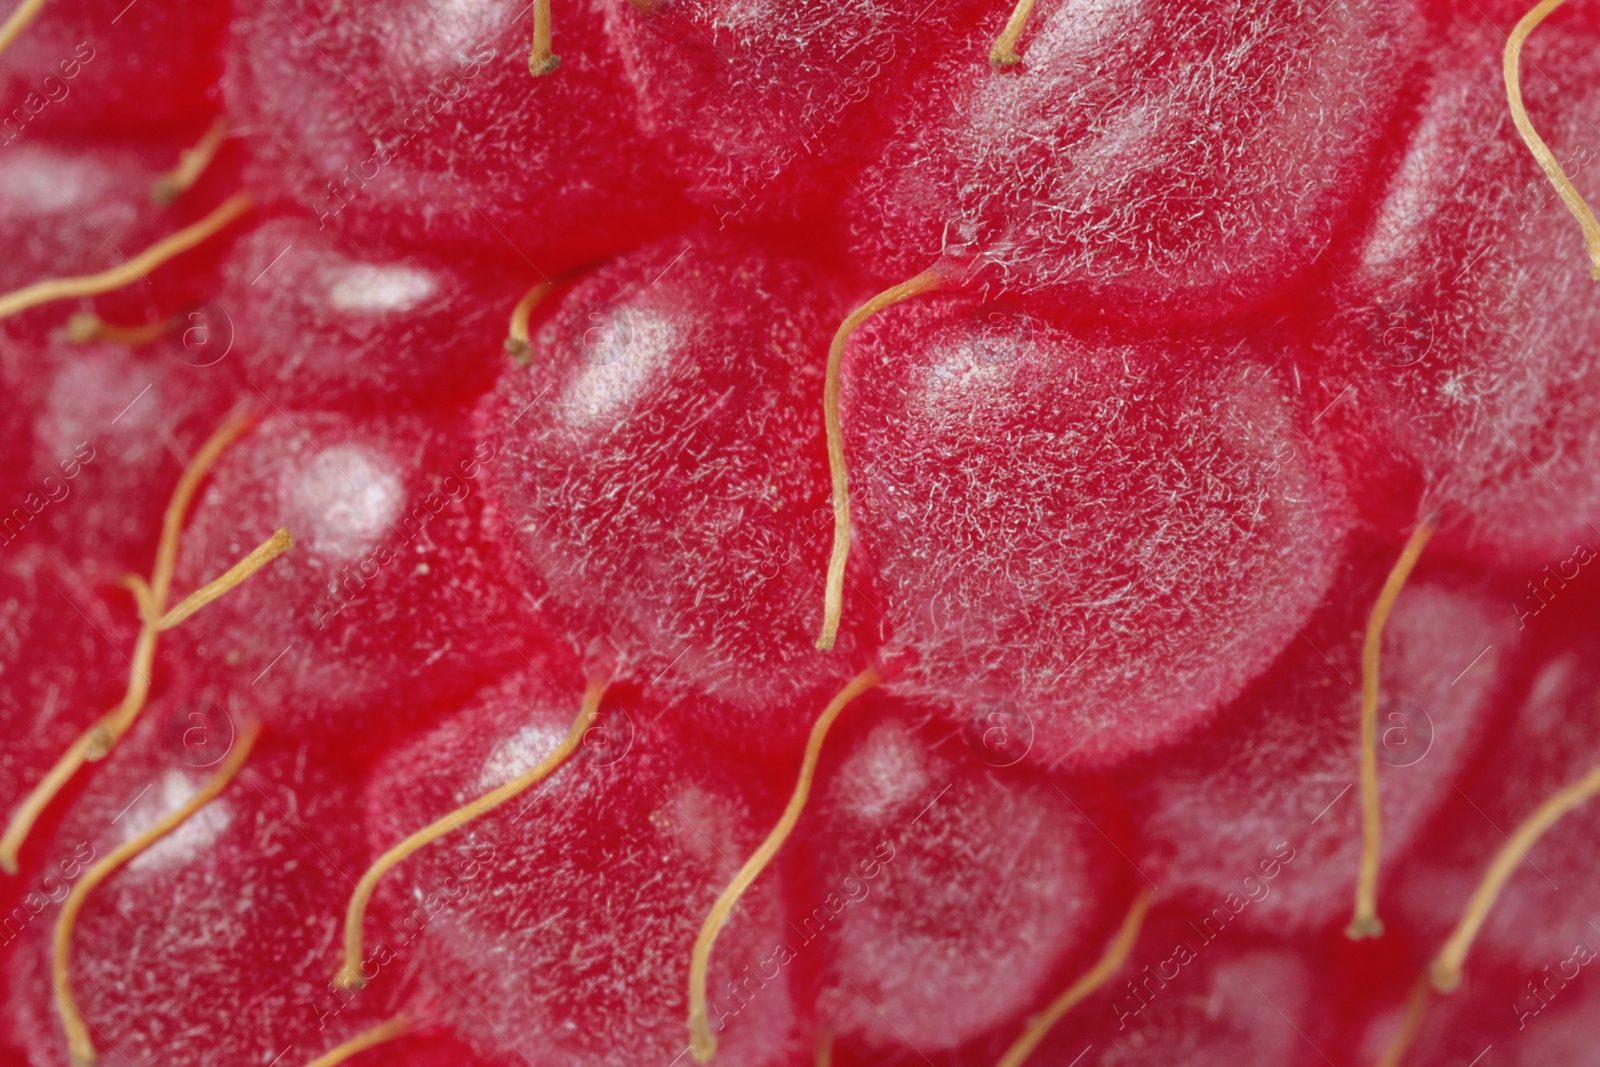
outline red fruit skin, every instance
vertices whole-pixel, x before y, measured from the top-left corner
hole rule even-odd
[[[959,253],[991,290],[1037,293],[1054,303],[1134,324],[1171,316],[1189,320],[1240,310],[1282,291],[1313,262],[1358,203],[1401,103],[1403,85],[1429,27],[1412,5],[1362,2],[1330,7],[1308,2],[1269,5],[1164,0],[1151,4],[1064,3],[1035,10],[1020,47],[1022,70],[999,75],[983,62],[1004,18],[1000,7],[941,44],[938,61],[916,79],[915,89],[894,97],[894,134],[880,148],[849,206],[857,252],[893,283],[921,271],[943,252]]]
[[[640,123],[671,145],[675,172],[690,194],[720,226],[759,218],[794,218],[812,225],[836,215],[852,175],[870,163],[889,132],[887,101],[918,90],[916,80],[946,41],[971,19],[989,16],[966,3],[929,6],[924,1],[805,3],[760,10],[724,0],[666,0],[643,14],[618,5],[605,30],[621,55]]]
[[[119,144],[103,141],[29,139],[0,153],[0,233],[9,252],[0,266],[0,288],[7,292],[47,277],[86,273],[115,265],[115,248],[143,246],[159,221],[147,202],[148,186],[137,179],[146,174],[152,182],[169,163],[159,144]],[[53,324],[65,318],[59,305],[31,315]]]
[[[238,406],[240,382],[231,362],[215,362],[218,337],[207,341],[199,333],[171,336],[138,349],[107,342],[74,343],[54,332],[42,338],[23,338],[0,332],[8,343],[0,361],[12,362],[25,381],[32,446],[24,471],[28,489],[45,501],[22,529],[18,541],[57,549],[95,581],[114,582],[129,573],[149,576],[167,503],[189,459]],[[131,596],[118,608],[133,612]]]
[[[127,652],[132,649],[136,620],[131,604],[122,604],[120,592],[94,588],[73,565],[53,551],[18,543],[0,549],[0,733],[7,741],[0,749],[0,817],[8,820],[16,806],[76,738],[124,695],[128,674]],[[0,951],[15,938],[17,927],[4,928],[4,920],[16,918],[12,910],[33,886],[33,872],[52,857],[38,837],[25,846],[19,859],[28,879],[0,876]],[[57,812],[48,812],[43,824],[47,829]]]
[[[855,549],[877,569],[882,592],[875,602],[847,589],[846,616],[884,614],[895,632],[884,655],[903,669],[896,688],[959,718],[994,710],[1032,719],[1032,759],[1055,768],[1102,766],[1170,740],[1206,722],[1283,648],[1329,587],[1346,520],[1341,492],[1297,427],[1302,415],[1274,372],[1194,343],[1133,345],[1085,339],[1011,304],[980,305],[964,298],[932,297],[893,307],[867,323],[853,338],[844,364],[842,416],[851,475]]]
[[[1500,73],[1501,32],[1468,13],[1451,30],[1452,45],[1438,53],[1421,115],[1362,241],[1342,257],[1313,317],[1319,323],[1306,372],[1316,406],[1327,408],[1316,427],[1324,448],[1344,464],[1356,500],[1371,523],[1388,534],[1406,527],[1431,510],[1442,512],[1441,528],[1428,549],[1519,571],[1567,556],[1600,516],[1600,494],[1592,474],[1600,454],[1600,402],[1593,387],[1595,361],[1589,341],[1600,324],[1578,228],[1513,128]],[[1524,96],[1530,118],[1591,200],[1599,138],[1588,119],[1595,107],[1594,24],[1557,16],[1530,39],[1524,53]]]
[[[525,569],[549,587],[552,610],[578,646],[604,636],[621,655],[620,675],[661,695],[695,693],[695,715],[734,713],[733,729],[776,748],[797,740],[830,696],[866,664],[878,622],[865,612],[855,617],[830,656],[815,650],[832,518],[821,408],[824,341],[844,303],[830,284],[802,264],[769,255],[742,243],[698,236],[661,242],[578,282],[536,330],[531,368],[509,367],[476,415],[479,434],[502,442],[503,459],[487,473],[488,491],[504,524],[496,536],[514,548]],[[859,589],[868,579],[858,570],[851,574]]]
[[[12,400],[22,390],[8,372],[4,360],[0,360],[0,389],[5,390],[6,402],[0,404],[0,524],[8,518],[19,520],[16,510],[34,489],[27,482],[27,463],[34,447],[34,435],[19,405]],[[6,527],[0,535],[7,546],[16,540],[16,523]],[[24,509],[24,514],[33,514]]]
[[[348,234],[444,243],[470,240],[527,262],[530,282],[592,262],[671,228],[684,211],[665,169],[659,145],[640,130],[620,60],[605,42],[605,22],[621,15],[595,0],[567,7],[557,15],[556,46],[564,61],[558,74],[534,79],[526,66],[532,23],[529,8],[487,4],[443,19],[426,3],[390,4],[383,19],[354,18],[333,0],[300,0],[288,4],[251,0],[237,6],[225,77],[226,101],[254,151],[249,186]]]
[[[1320,959],[1305,948],[1266,937],[1258,931],[1229,930],[1210,941],[1195,931],[1183,911],[1152,914],[1126,967],[1103,989],[1081,1004],[1050,1032],[1028,1062],[1066,1067],[1081,1055],[1080,1063],[1119,1067],[1162,1063],[1174,1067],[1306,1067],[1325,1063],[1317,1049],[1332,1047],[1324,1014],[1325,984],[1319,979]],[[996,1045],[993,1055],[973,1058],[972,1063],[992,1063],[1004,1045]]]
[[[600,717],[576,755],[545,782],[405,861],[381,882],[368,928],[386,931],[395,955],[417,974],[417,1006],[446,1022],[484,1058],[591,1067],[670,1061],[687,1047],[686,987],[690,950],[709,907],[777,816],[782,800],[758,766],[723,757],[715,741],[673,735],[656,707],[627,690],[607,696]],[[441,727],[392,752],[375,770],[368,791],[368,833],[375,849],[382,849],[535,764],[568,731],[582,690],[567,675],[529,672],[483,692]],[[745,1005],[720,1033],[719,1064],[794,1063],[793,1010],[788,973],[749,978],[784,939],[777,874],[770,871],[744,895],[718,940],[710,971],[712,1005],[738,1004],[729,991],[740,982]]]
[[[6,355],[11,349],[11,337],[7,334],[0,334],[5,343],[0,349],[0,510],[0,523],[9,518],[14,518],[14,509],[22,505],[25,495],[34,490],[28,483],[27,470],[33,446],[31,419],[32,393],[30,375],[19,368],[18,361]],[[15,526],[3,526],[0,531],[8,547],[18,536]]]
[[[1307,933],[1347,924],[1361,851],[1361,815],[1358,775],[1362,651],[1366,620],[1393,560],[1388,547],[1361,543],[1352,548],[1327,599],[1299,636],[1204,735],[1136,762],[1121,780],[1145,845],[1144,869],[1168,897],[1205,910],[1231,893],[1249,896],[1251,910],[1280,934]],[[1424,842],[1426,822],[1455,796],[1452,787],[1474,757],[1498,710],[1520,654],[1516,621],[1496,587],[1485,588],[1459,574],[1424,570],[1407,582],[1384,630],[1378,724],[1383,876],[1386,885]]]
[[[0,291],[8,292],[46,279],[95,274],[117,268],[155,243],[202,218],[239,190],[239,153],[226,144],[199,180],[171,206],[161,207],[150,198],[153,182],[171,169],[198,134],[186,131],[122,141],[104,137],[36,138],[0,151],[0,239],[11,252],[0,264]],[[217,358],[212,323],[203,307],[216,293],[215,269],[238,231],[235,223],[188,251],[144,272],[140,279],[95,297],[45,303],[7,319],[3,328],[38,340],[63,326],[75,312],[92,311],[112,325],[134,327],[173,319],[171,336],[186,345],[189,362],[203,363]]]
[[[480,480],[486,464],[497,461],[494,447],[465,437],[443,420],[432,423],[408,416],[369,421],[338,413],[295,413],[269,417],[222,456],[182,538],[175,589],[182,593],[222,573],[280,527],[289,529],[295,547],[205,609],[203,623],[182,626],[164,638],[165,657],[194,669],[231,695],[239,714],[259,717],[289,736],[325,735],[377,743],[402,723],[422,721],[449,710],[460,697],[521,663],[539,646],[538,628],[529,626],[530,591],[510,585],[498,547],[482,533]]]
[[[1015,72],[983,64],[1007,6],[751,8],[708,0],[663,0],[650,15],[604,0],[555,11],[559,74],[527,76],[528,10],[247,0],[234,12],[52,0],[0,71],[0,289],[116,265],[241,185],[232,151],[172,210],[151,207],[146,190],[212,118],[226,17],[233,118],[257,153],[249,185],[282,211],[229,251],[236,229],[117,293],[27,312],[0,331],[0,539],[0,815],[125,684],[136,614],[109,578],[149,569],[160,513],[183,462],[243,396],[274,416],[225,456],[185,538],[179,597],[287,522],[298,547],[163,640],[147,719],[112,760],[88,768],[41,822],[18,879],[0,878],[0,1066],[65,1062],[48,986],[47,934],[82,841],[113,843],[171,781],[195,782],[190,717],[266,715],[276,731],[224,798],[193,821],[182,869],[137,863],[95,894],[75,948],[77,991],[131,1062],[302,1063],[404,1005],[424,1029],[355,1063],[669,1065],[683,1055],[687,948],[712,898],[771,824],[793,780],[796,743],[829,693],[875,657],[898,693],[863,696],[836,728],[800,832],[736,911],[712,964],[724,1065],[806,1063],[817,1027],[838,1030],[833,1063],[993,1064],[1028,1016],[1091,963],[1146,873],[1163,891],[1130,965],[1053,1030],[1031,1064],[1323,1065],[1376,1061],[1411,977],[1443,939],[1505,831],[1597,760],[1589,566],[1600,532],[1589,288],[1576,229],[1506,120],[1498,50],[1532,0],[1413,4],[1073,3],[1036,10]],[[1469,958],[1465,987],[1437,1004],[1408,1064],[1580,1063],[1592,1059],[1596,1000],[1583,975],[1540,986],[1584,944],[1597,948],[1593,810],[1582,808],[1528,852]],[[1418,764],[1383,767],[1386,939],[1344,946],[1358,823],[1353,770],[1360,628],[1401,533],[1437,509],[1443,524],[1389,624],[1384,692],[1433,713],[1434,745]],[[844,382],[857,530],[839,652],[812,654],[831,521],[818,409],[825,340],[845,309],[839,288],[777,249],[879,288],[935,263],[1006,304],[927,299],[886,312],[852,341]],[[568,727],[582,684],[576,647],[620,649],[603,721],[557,778],[390,872],[369,921],[373,984],[347,1004],[329,988],[349,884],[376,851],[502,778]],[[1595,6],[1566,4],[1528,43],[1524,87],[1534,121],[1586,193],[1592,179]],[[507,368],[499,346],[507,311],[527,285],[624,254],[540,310],[532,371]],[[52,331],[88,307],[122,325],[184,315],[173,339],[146,349],[65,345]],[[1051,768],[1119,767],[1143,840],[1095,784],[1046,779],[1009,761],[1022,753]],[[873,887],[814,942],[781,952],[851,876]],[[428,274],[439,287],[393,315],[343,299],[338,275],[401,302],[423,288],[395,269]],[[660,234],[713,223],[760,231],[765,248]],[[897,817],[906,830],[873,881],[855,861]],[[1346,494],[1383,544],[1345,548]],[[952,787],[927,807],[903,795],[947,771]],[[84,38],[99,49],[69,80],[56,65]],[[1283,332],[1299,365],[1257,367]],[[362,797],[354,789],[378,750],[399,742]],[[456,421],[500,378],[469,436]],[[50,75],[71,90],[29,116]],[[1248,900],[1213,944],[1205,925]]]
[[[0,238],[9,252],[0,265],[0,292],[8,292],[48,278],[98,273],[117,267],[158,240],[205,215],[239,187],[238,157],[225,149],[198,182],[170,207],[158,207],[151,198],[151,184],[174,166],[195,137],[183,129],[177,133],[122,140],[103,137],[32,138],[0,151]],[[146,274],[142,280],[89,300],[48,303],[7,320],[6,327],[38,334],[62,324],[73,311],[92,309],[117,325],[139,325],[202,305],[215,291],[211,275],[233,231],[228,230]]]
[[[1443,9],[1453,14],[1471,15],[1471,23],[1484,30],[1497,29],[1508,37],[1513,29],[1534,7],[1519,0],[1484,0],[1469,9],[1454,9],[1442,4]],[[1548,28],[1560,26],[1589,33],[1600,29],[1600,25],[1587,5],[1565,5],[1548,14],[1533,38],[1543,34]],[[1533,54],[1525,49],[1530,61],[1530,71]]]
[[[1133,848],[1113,818],[1078,785],[1069,792],[1025,768],[967,748],[945,728],[886,697],[868,696],[849,709],[850,721],[832,736],[798,834],[786,850],[787,940],[809,985],[819,1027],[835,1033],[836,1049],[858,1057],[873,1049],[881,1056],[912,1046],[928,1055],[950,1050],[997,1029],[1011,1033],[1023,1008],[1046,1002],[1090,965],[1134,893],[1133,870],[1104,833],[1123,837],[1120,848]]]
[[[463,1042],[450,1033],[429,1029],[402,1037],[351,1060],[358,1067],[379,1063],[398,1064],[402,1067],[493,1067],[506,1061],[498,1058],[486,1059],[479,1057]]]
[[[1585,942],[1592,953],[1597,937],[1590,931],[1580,935],[1547,961],[1550,971],[1504,969],[1490,976],[1474,975],[1450,997],[1435,998],[1422,1030],[1404,1062],[1422,1064],[1470,1063],[1474,1057],[1510,1067],[1539,1067],[1551,1064],[1582,1064],[1593,1057],[1595,1012],[1600,1005],[1588,972],[1593,962],[1579,965],[1573,957],[1576,944]],[[1370,1021],[1356,1054],[1377,1055],[1398,1030],[1400,1015],[1397,1007]],[[1557,969],[1570,960],[1564,980]],[[1530,982],[1540,989],[1537,995],[1528,988]]]
[[[522,263],[461,264],[460,258],[343,241],[303,219],[273,218],[241,239],[225,264],[214,306],[225,317],[239,362],[252,387],[277,404],[293,407],[312,395],[320,406],[371,414],[430,406],[441,410],[471,401],[490,386],[505,360],[500,348],[510,310],[527,286],[516,281],[514,267],[522,267],[534,282],[539,277]]]
[[[220,101],[213,88],[221,70],[221,45],[227,22],[227,7],[210,3],[127,4],[126,0],[52,0],[6,51],[0,87],[6,117],[0,125],[0,148],[53,131],[68,130],[117,135],[135,131],[155,131],[211,117]]]
[[[1393,887],[1386,890],[1390,923],[1413,933],[1419,946],[1413,966],[1420,972],[1449,936],[1491,861],[1517,827],[1556,791],[1576,781],[1600,762],[1595,733],[1595,576],[1587,571],[1571,582],[1546,584],[1547,608],[1524,618],[1523,639],[1536,656],[1517,676],[1518,687],[1502,698],[1503,713],[1475,762],[1460,775],[1449,799],[1412,850]],[[1568,964],[1580,944],[1593,954],[1600,942],[1591,925],[1596,912],[1594,838],[1598,817],[1592,799],[1563,817],[1529,848],[1497,898],[1466,956],[1460,990],[1436,1000],[1415,1049],[1415,1063],[1469,1061],[1493,1043],[1498,1061],[1513,1064],[1581,1062],[1558,1054],[1583,1036],[1592,1045],[1594,1013],[1588,963],[1581,959]],[[1396,1031],[1397,1007],[1388,1004],[1370,1015],[1358,1032],[1369,1047],[1383,1044]]]
[[[171,1065],[284,1061],[304,1063],[387,1016],[394,1007],[366,994],[340,1010],[321,962],[336,939],[349,878],[358,877],[368,858],[359,825],[359,795],[338,753],[264,736],[231,785],[164,840],[130,861],[89,894],[72,939],[71,969],[74,1000],[88,1020],[96,1046],[107,1062]],[[19,1040],[35,1067],[67,1064],[67,1046],[54,1009],[50,977],[51,939],[60,903],[86,869],[185,801],[215,773],[224,752],[238,737],[223,724],[208,746],[186,747],[188,700],[180,696],[153,704],[110,761],[101,764],[41,854],[58,863],[57,895],[7,951],[5,966],[12,979],[8,1009]]]

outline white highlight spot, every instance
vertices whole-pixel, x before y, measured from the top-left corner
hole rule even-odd
[[[885,726],[874,731],[850,756],[840,768],[836,795],[849,798],[851,809],[859,819],[874,824],[884,822],[908,804],[921,801],[933,788],[927,772],[925,747],[906,731],[898,726]]]
[[[396,265],[357,264],[349,266],[325,269],[322,273],[322,282],[327,289],[332,306],[341,310],[360,312],[404,312],[413,309],[434,295],[439,288],[435,277],[427,271]]]
[[[728,862],[729,857],[740,852],[736,844],[738,826],[735,813],[725,802],[702,789],[689,784],[671,796],[663,796],[663,801],[652,814],[650,821],[660,834],[697,862],[712,865]]]
[[[464,803],[504,785],[527,771],[554,752],[566,733],[566,729],[553,725],[530,725],[525,726],[495,747],[483,764],[473,789],[460,792],[457,799]]]
[[[52,214],[67,216],[76,214],[74,204],[80,201],[92,201],[107,192],[111,170],[103,161],[92,163],[81,157],[33,146],[18,146],[7,170],[5,201],[29,213]]]
[[[329,558],[346,559],[360,555],[374,545],[399,512],[402,504],[402,481],[388,459],[358,444],[348,443],[327,449],[300,470],[290,473],[293,480],[290,495],[293,510],[298,520],[294,528],[298,539],[303,529],[306,547]]]
[[[1438,174],[1447,172],[1449,147],[1444,140],[1447,124],[1457,119],[1455,113],[1434,111],[1427,115],[1412,136],[1412,143],[1400,167],[1400,173],[1379,210],[1363,253],[1363,262],[1376,271],[1415,254],[1429,232],[1427,224],[1431,206],[1430,195],[1436,184]]]
[[[592,313],[577,357],[586,364],[578,375],[569,383],[561,400],[561,410],[567,421],[579,427],[609,426],[626,411],[640,389],[655,376],[656,366],[668,363],[680,339],[671,321],[654,311],[625,306]]]
[[[225,797],[218,797],[202,807],[164,838],[129,861],[127,869],[153,871],[186,865],[200,857],[211,847],[230,824],[233,816]],[[168,814],[184,805],[200,790],[202,783],[192,779],[184,772],[174,768],[165,771],[153,790],[147,791],[129,810],[119,824],[122,842],[127,842],[147,831]]]

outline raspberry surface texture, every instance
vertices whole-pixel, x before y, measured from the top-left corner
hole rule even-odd
[[[1600,218],[1600,0],[796,0],[217,0],[0,0],[0,1067],[1357,1067],[1591,1064],[1600,1035]]]

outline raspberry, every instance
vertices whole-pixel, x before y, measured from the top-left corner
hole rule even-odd
[[[988,14],[970,4],[884,5],[850,2],[761,10],[719,0],[633,1],[638,12],[621,9],[606,23],[607,38],[617,46],[641,123],[670,145],[675,172],[691,198],[705,204],[718,223],[828,218],[887,135],[884,102],[910,89],[953,34]]]
[[[1477,1055],[1489,1044],[1500,1043],[1512,1050],[1508,1062],[1531,1063],[1576,1039],[1590,1006],[1579,973],[1594,956],[1596,936],[1590,927],[1592,858],[1585,845],[1596,821],[1593,810],[1578,809],[1529,846],[1472,941],[1459,990],[1435,1000],[1414,1041],[1418,1056]],[[1464,777],[1454,803],[1446,806],[1414,855],[1394,902],[1408,926],[1424,933],[1427,945],[1442,943],[1479,882],[1488,858],[1505,846],[1506,837],[1550,795],[1588,771],[1597,760],[1593,739],[1578,726],[1593,700],[1587,656],[1590,637],[1554,650],[1528,681],[1513,718],[1503,724],[1491,750],[1515,755],[1520,774],[1509,779],[1486,757]],[[1394,1020],[1384,1017],[1375,1026],[1370,1041],[1386,1040]]]
[[[172,486],[194,452],[238,402],[239,384],[228,363],[209,365],[215,345],[197,342],[188,347],[180,336],[164,338],[139,351],[104,341],[75,343],[53,335],[40,342],[12,341],[8,356],[29,369],[33,450],[25,470],[41,488],[54,478],[61,500],[46,507],[22,534],[34,544],[51,544],[76,557],[88,559],[102,581],[115,581],[125,573],[145,571],[154,552],[166,501],[152,486]]]
[[[44,131],[70,130],[112,135],[134,129],[157,130],[209,117],[216,108],[216,95],[209,90],[221,71],[221,46],[226,26],[225,8],[203,3],[147,5],[91,0],[52,0],[30,24],[20,27],[14,42],[4,49],[5,63],[0,92],[7,103],[8,118],[0,127],[0,144],[9,146],[25,137],[31,141]],[[18,3],[8,15],[11,20],[40,4]]]
[[[27,376],[18,372],[10,360],[0,358],[0,385],[4,398],[0,403],[0,490],[6,500],[25,498],[30,490],[24,472],[31,459],[32,434],[23,394],[28,388]],[[52,471],[50,476],[56,480],[50,486],[40,485],[44,493],[36,495],[31,508],[24,503],[22,521],[42,509],[52,490],[58,496],[62,491],[54,487],[62,482],[61,473]],[[19,521],[15,506],[10,513],[0,517],[0,523],[9,518],[13,522],[3,529],[8,544],[18,535]]]
[[[1554,650],[1533,675],[1512,717],[1503,724],[1494,745],[1517,752],[1520,772],[1513,780],[1496,773],[1493,764],[1483,760],[1460,784],[1462,796],[1443,813],[1425,849],[1419,849],[1413,859],[1417,869],[1398,901],[1411,912],[1410,922],[1422,930],[1439,927],[1438,909],[1421,907],[1424,896],[1451,904],[1442,918],[1452,922],[1481,874],[1481,865],[1503,840],[1496,827],[1508,833],[1554,791],[1583,774],[1600,759],[1600,751],[1582,726],[1584,712],[1592,702],[1586,642],[1563,642],[1570,647]],[[1484,925],[1474,950],[1499,955],[1535,969],[1583,933],[1583,904],[1557,887],[1583,885],[1590,861],[1582,846],[1595,815],[1585,808],[1562,821],[1528,853],[1527,864]]]
[[[52,762],[91,723],[93,715],[119,698],[128,668],[118,649],[132,647],[135,621],[130,613],[84,581],[79,572],[53,551],[13,544],[0,561],[0,726],[9,740],[0,756],[0,795],[15,799],[35,787]],[[21,893],[15,879],[0,880],[0,901],[9,915],[13,893]],[[36,859],[40,853],[30,848],[27,859]]]
[[[1153,306],[1201,317],[1265,300],[1306,268],[1356,205],[1398,104],[1407,58],[1423,40],[1427,24],[1409,5],[1296,3],[1265,8],[1234,2],[1219,5],[1164,0],[1148,7],[1066,4],[1036,13],[1023,43],[1021,76],[999,76],[974,59],[988,51],[993,24],[977,20],[895,104],[895,128],[849,204],[857,241],[891,281],[911,276],[943,252],[965,262],[990,288],[1044,294],[1067,306],[1137,321]]]
[[[0,514],[0,1064],[464,1064],[993,1065],[1571,1062],[1594,1044],[1589,850],[1600,765],[1593,729],[1595,452],[1589,285],[1600,275],[1600,224],[1590,209],[1594,9],[1488,0],[1468,15],[1433,3],[861,4],[772,7],[704,0],[357,7],[329,0],[246,0],[226,8],[14,0],[0,30]]]
[[[158,136],[131,142],[70,138],[56,139],[30,138],[5,149],[0,158],[0,235],[11,250],[0,270],[0,285],[8,292],[44,278],[90,274],[123,265],[127,258],[208,212],[232,181],[225,168],[201,178],[199,186],[167,210],[157,210],[150,195],[158,180],[173,168],[188,143],[184,138]],[[214,244],[142,275],[145,283],[97,297],[94,307],[112,321],[131,326],[186,310],[186,303],[203,304],[215,284],[203,270],[221,253]],[[22,321],[39,330],[59,324],[66,316],[57,306],[29,312]]]
[[[1136,953],[1120,981],[1090,1004],[1080,1018],[1070,1018],[1045,1039],[1033,1062],[1067,1064],[1090,1048],[1085,1060],[1120,1067],[1157,1062],[1182,1064],[1186,1067],[1221,1067],[1233,1064],[1322,1062],[1306,1042],[1328,1044],[1315,999],[1320,991],[1314,958],[1257,936],[1237,942],[1207,941],[1205,935],[1171,914],[1153,917],[1140,939],[1143,951]]]

